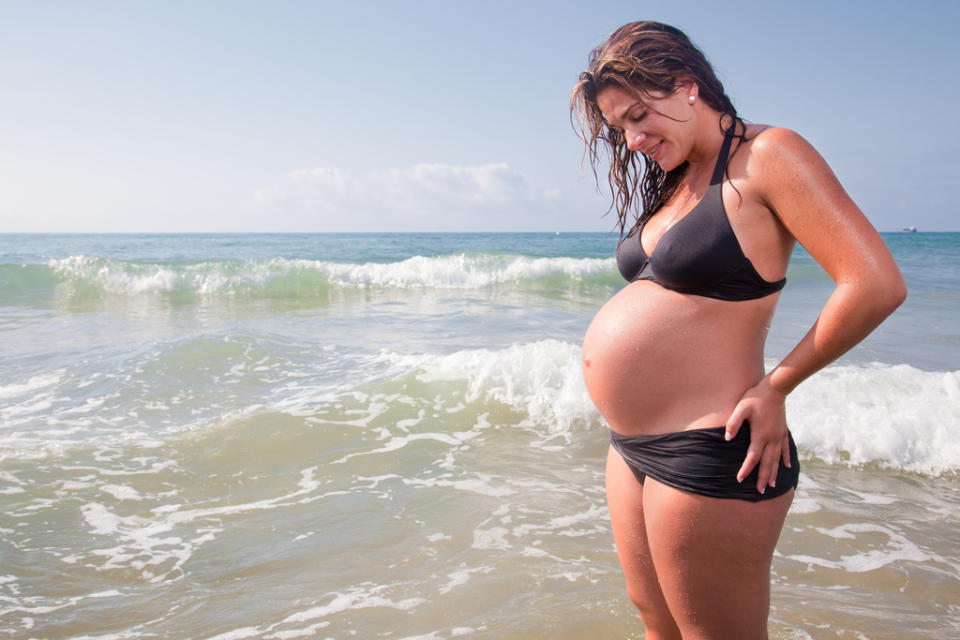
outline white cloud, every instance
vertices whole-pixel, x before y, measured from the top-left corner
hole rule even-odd
[[[322,231],[507,231],[540,229],[556,212],[559,194],[556,190],[536,190],[521,173],[504,163],[463,166],[436,164],[419,164],[403,169],[389,169],[358,176],[337,168],[298,169],[290,172],[287,183],[281,187],[261,190],[254,194],[257,200],[267,211],[284,218],[286,223]]]

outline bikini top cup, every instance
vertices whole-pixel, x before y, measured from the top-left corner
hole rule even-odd
[[[731,301],[740,301],[760,298],[781,290],[786,282],[785,278],[773,283],[763,279],[743,252],[729,222],[723,205],[721,187],[733,131],[733,125],[727,132],[706,194],[694,208],[663,234],[651,255],[647,256],[642,247],[641,237],[646,221],[635,227],[618,245],[616,253],[618,268],[625,279],[631,282],[643,279],[651,280],[665,288],[683,293]]]

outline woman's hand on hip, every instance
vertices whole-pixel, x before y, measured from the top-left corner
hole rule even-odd
[[[785,411],[785,395],[772,387],[768,378],[765,378],[745,392],[733,410],[726,424],[725,436],[728,441],[735,437],[744,422],[748,421],[750,425],[751,440],[743,463],[737,474],[737,479],[740,483],[751,473],[754,468],[758,466],[757,491],[764,494],[766,488],[775,486],[780,462],[790,468],[790,453]]]

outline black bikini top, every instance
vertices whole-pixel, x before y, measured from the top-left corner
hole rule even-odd
[[[651,280],[665,288],[683,293],[731,301],[740,301],[760,298],[781,290],[786,282],[785,278],[773,283],[762,278],[745,255],[731,227],[724,208],[721,188],[734,128],[733,124],[726,133],[707,192],[696,206],[663,234],[651,255],[647,256],[642,247],[641,235],[648,218],[634,228],[618,245],[616,253],[618,268],[625,279],[631,282],[643,279]]]

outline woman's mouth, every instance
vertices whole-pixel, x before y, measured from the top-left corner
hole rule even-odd
[[[644,156],[645,155],[653,161],[658,161],[663,148],[663,139],[656,144],[645,152]]]

